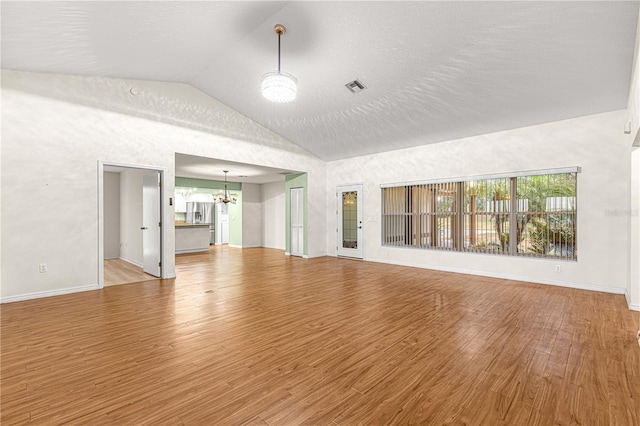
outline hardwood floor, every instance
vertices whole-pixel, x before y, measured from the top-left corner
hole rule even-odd
[[[144,272],[142,268],[134,265],[121,259],[104,259],[104,286],[108,286],[132,283],[153,280],[157,280],[157,278]]]
[[[110,287],[102,290],[1,305],[1,424],[154,425],[300,425],[405,424],[512,425],[529,424],[638,425],[640,401],[640,351],[635,336],[640,326],[640,313],[627,310],[624,296],[333,258],[304,259],[284,256],[281,251],[266,249],[235,249],[224,246],[203,254],[178,256],[176,279]]]

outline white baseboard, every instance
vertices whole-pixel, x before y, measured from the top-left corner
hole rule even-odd
[[[631,298],[629,293],[627,289],[626,288],[624,293],[628,306],[629,309],[635,311],[640,311],[640,304],[634,304],[631,302]]]
[[[171,279],[176,278],[176,274],[174,273],[170,274],[165,275],[167,276],[162,277],[162,279]]]
[[[325,253],[321,253],[323,254],[311,254],[303,255],[303,258],[308,258],[308,259],[321,257],[325,257],[328,255]]]
[[[366,261],[412,267],[436,270],[440,271],[473,275],[496,278],[540,284],[544,284],[565,287],[594,291],[618,294],[626,294],[626,289],[622,288],[602,286],[589,284],[531,278],[529,277],[472,270],[457,268],[440,267],[431,265],[415,264],[408,262],[393,261],[376,259],[365,259]]]
[[[121,257],[120,258],[120,259],[129,263],[133,265],[138,267],[142,268],[145,266],[141,263],[127,258]]]
[[[9,303],[41,298],[48,297],[56,296],[74,293],[94,290],[98,290],[99,288],[98,284],[93,284],[89,285],[68,288],[56,290],[32,293],[24,294],[21,295],[4,297],[0,298],[0,303]]]
[[[284,252],[285,256],[291,256],[290,252],[286,252],[285,250],[285,254]]]
[[[237,248],[243,249],[242,248],[244,247],[241,245],[236,245],[228,244],[228,247]]]
[[[196,253],[198,253],[202,252],[202,253],[210,251],[208,249],[204,249],[200,248],[198,249],[191,249],[177,250],[176,249],[175,254]]]

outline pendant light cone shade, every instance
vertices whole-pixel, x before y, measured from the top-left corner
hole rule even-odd
[[[297,80],[293,75],[280,71],[280,64],[281,60],[280,53],[280,38],[285,32],[285,27],[278,23],[275,27],[275,31],[278,35],[278,67],[277,71],[270,72],[264,75],[262,79],[262,93],[265,98],[272,102],[281,103],[293,101],[296,97],[297,89]]]

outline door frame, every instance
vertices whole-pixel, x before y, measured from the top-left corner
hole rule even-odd
[[[97,175],[98,196],[97,211],[98,237],[98,289],[104,289],[104,184],[104,172],[105,167],[116,167],[126,169],[133,169],[155,171],[159,172],[160,183],[161,187],[159,201],[161,223],[160,230],[160,256],[162,264],[160,271],[162,279],[171,278],[166,267],[168,263],[167,242],[167,219],[165,214],[164,201],[166,167],[147,165],[123,163],[98,160]]]
[[[289,224],[290,230],[289,237],[290,255],[298,257],[305,257],[304,250],[304,222],[306,219],[304,213],[304,206],[305,202],[304,191],[304,187],[290,187],[289,190],[289,197],[290,201],[289,206],[289,215],[290,219]],[[299,252],[295,254],[293,252],[293,227],[291,219],[291,213],[293,208],[292,195],[294,190],[299,193],[302,201],[302,213],[298,213],[302,215],[302,223],[301,227],[302,237],[303,242],[302,247],[297,247],[299,248]]]
[[[364,237],[364,229],[362,226],[358,242],[361,247],[361,256],[357,257],[341,255],[339,253],[339,249],[341,242],[340,230],[342,226],[339,219],[342,216],[338,213],[342,206],[340,197],[339,195],[342,190],[354,190],[358,191],[360,196],[359,205],[361,209],[360,223],[364,222],[364,184],[360,183],[351,183],[353,184],[341,185],[336,186],[336,256],[341,257],[355,259],[360,259],[364,260],[365,256],[364,243],[363,245]]]

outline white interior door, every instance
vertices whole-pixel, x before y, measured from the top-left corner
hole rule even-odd
[[[222,218],[221,223],[221,244],[228,244],[229,242],[229,229],[228,214],[227,216]]]
[[[143,224],[141,229],[143,233],[143,271],[157,277],[161,277],[161,246],[160,191],[160,177],[158,172],[154,172],[143,176]]]
[[[292,188],[290,191],[290,211],[291,233],[290,232],[291,240],[291,250],[290,254],[294,256],[304,256],[304,195],[303,188]]]
[[[337,255],[342,256],[356,258],[363,258],[362,230],[362,185],[352,185],[348,186],[338,187],[337,196],[337,219],[338,224],[337,229]]]

